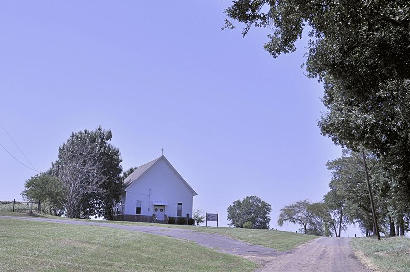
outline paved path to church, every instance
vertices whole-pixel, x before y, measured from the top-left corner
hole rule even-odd
[[[220,252],[242,256],[260,263],[261,267],[257,272],[275,272],[279,271],[300,272],[306,271],[325,272],[333,271],[334,272],[350,271],[361,272],[369,272],[359,261],[352,251],[349,245],[349,238],[322,238],[316,239],[293,250],[286,252],[278,252],[270,248],[250,244],[221,235],[194,231],[190,229],[176,228],[171,228],[156,226],[146,226],[128,225],[113,223],[108,223],[95,221],[56,219],[37,217],[28,217],[0,216],[0,219],[13,219],[42,222],[56,223],[76,225],[85,225],[114,228],[131,231],[137,231],[157,235],[192,241],[197,243],[202,246],[216,250]]]

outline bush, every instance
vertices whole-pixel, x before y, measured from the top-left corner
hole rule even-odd
[[[175,217],[168,217],[168,224],[175,224]]]
[[[243,228],[250,229],[254,228],[253,227],[253,226],[252,222],[248,221],[243,224]]]
[[[186,225],[187,223],[187,218],[183,217],[168,217],[168,224],[173,224]],[[195,224],[195,220],[191,218],[189,218],[188,223],[189,225],[193,225]]]
[[[204,222],[205,220],[205,216],[203,215],[203,211],[199,210],[196,210],[193,215],[193,219],[194,219],[197,225],[198,225]]]
[[[185,225],[187,222],[186,218],[184,217],[178,217],[177,220],[177,224],[181,225]]]

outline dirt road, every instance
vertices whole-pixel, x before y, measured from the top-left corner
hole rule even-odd
[[[258,271],[263,272],[301,272],[305,271],[324,272],[368,272],[370,271],[363,266],[353,253],[349,245],[349,238],[319,238],[294,250],[294,251],[287,254],[280,255],[271,258],[265,266]]]

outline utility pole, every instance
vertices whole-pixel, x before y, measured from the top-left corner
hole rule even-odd
[[[377,235],[377,239],[380,240],[381,239],[380,236],[375,209],[373,198],[372,187],[371,189],[370,178],[368,168],[366,160],[366,156],[364,150],[362,150],[362,156],[365,169],[367,185],[369,193],[369,195],[371,206],[373,221],[373,233]]]

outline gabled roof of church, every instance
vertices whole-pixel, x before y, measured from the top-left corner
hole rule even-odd
[[[198,194],[193,189],[178,172],[166,158],[164,155],[161,156],[149,162],[137,167],[124,181],[124,184],[125,188],[129,187],[132,183],[136,182],[139,179],[151,168],[159,161],[163,159],[176,174],[180,179],[188,188],[190,190],[191,190],[194,196]]]

